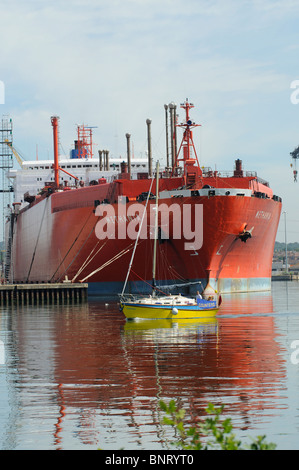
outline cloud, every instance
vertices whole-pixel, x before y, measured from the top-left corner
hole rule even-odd
[[[146,118],[152,118],[153,145],[160,157],[164,152],[164,104],[174,100],[180,102],[187,97],[195,103],[194,118],[204,125],[199,133],[203,141],[201,147],[205,161],[224,167],[231,162],[237,152],[250,156],[250,164],[260,163],[260,152],[273,151],[272,162],[282,157],[273,150],[273,136],[292,148],[298,126],[296,121],[297,109],[291,108],[289,97],[290,82],[297,78],[297,30],[299,6],[297,1],[250,0],[190,0],[187,4],[182,0],[113,0],[106,2],[95,0],[58,1],[12,0],[2,5],[0,27],[1,53],[1,79],[5,83],[6,97],[5,110],[9,111],[15,123],[15,139],[27,154],[34,150],[38,141],[42,150],[51,147],[50,115],[60,115],[61,140],[67,152],[76,134],[76,124],[81,122],[99,127],[95,131],[95,141],[99,147],[111,148],[112,153],[126,153],[125,132],[131,132],[136,155],[146,150]]]
[[[154,1],[112,1],[104,5],[100,2],[30,2],[25,4],[13,1],[4,12],[2,35],[7,34],[13,18],[15,34],[7,46],[4,61],[9,83],[17,88],[19,100],[14,103],[15,108],[38,110],[42,113],[60,113],[65,121],[97,120],[109,135],[108,119],[123,120],[132,132],[136,126],[141,136],[143,132],[139,124],[146,119],[148,113],[160,113],[157,108],[169,100],[189,96],[202,102],[207,97],[211,103],[221,100],[230,105],[224,96],[234,92],[234,107],[249,100],[252,93],[265,93],[281,90],[284,77],[281,71],[273,70],[263,61],[244,58],[236,60],[228,51],[223,55],[223,47],[229,43],[229,29],[231,25],[238,25],[238,31],[243,28],[238,23],[238,18],[245,17],[239,2],[190,1],[188,9],[183,1],[169,1],[161,3]],[[223,38],[224,46],[218,45],[219,37]],[[20,92],[24,87],[24,96],[20,98]],[[244,2],[247,11],[249,2]]]

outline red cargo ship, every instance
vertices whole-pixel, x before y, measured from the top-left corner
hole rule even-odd
[[[63,169],[58,156],[58,117],[52,117],[54,144],[54,163],[51,170],[54,181],[45,185],[39,193],[32,196],[27,192],[23,205],[16,200],[7,227],[7,250],[6,277],[10,282],[23,283],[61,282],[67,279],[73,282],[88,282],[90,294],[116,294],[122,291],[137,233],[143,216],[143,235],[138,242],[128,285],[130,292],[150,292],[152,277],[153,218],[155,201],[155,176],[152,171],[150,132],[149,139],[148,172],[133,173],[129,150],[127,163],[122,162],[122,172],[116,171],[117,177],[110,181],[104,178],[93,179],[88,185],[81,181],[74,188],[62,183],[61,172],[72,178],[71,170]],[[274,195],[268,183],[258,178],[256,174],[243,171],[241,161],[236,159],[234,173],[226,175],[200,167],[194,145],[192,132],[196,125],[190,118],[189,112],[193,105],[186,100],[181,106],[185,111],[185,119],[178,127],[183,129],[182,142],[172,161],[172,168],[166,167],[159,177],[159,205],[158,224],[159,252],[156,269],[156,285],[163,291],[174,285],[182,292],[191,294],[204,289],[208,282],[221,293],[270,290],[273,251],[281,210],[281,199]],[[150,199],[144,214],[146,199],[150,191]],[[89,155],[80,156],[76,160],[85,161]]]

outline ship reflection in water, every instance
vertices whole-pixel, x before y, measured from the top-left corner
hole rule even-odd
[[[225,405],[225,415],[232,418],[235,432],[243,436],[265,434],[277,443],[279,437],[271,423],[290,409],[287,373],[287,350],[280,338],[288,333],[285,321],[298,323],[298,315],[275,312],[272,293],[227,295],[216,319],[192,321],[125,321],[115,302],[108,305],[93,302],[86,305],[65,307],[25,307],[1,312],[1,333],[6,349],[6,363],[0,371],[0,407],[8,412],[1,417],[0,448],[21,449],[166,449],[173,437],[172,430],[161,425],[162,413],[159,407],[159,400],[176,399],[186,410],[189,423],[203,414],[208,402]]]

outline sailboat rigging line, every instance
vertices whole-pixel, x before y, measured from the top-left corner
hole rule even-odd
[[[154,179],[152,176],[152,179],[149,191],[147,197],[146,202],[142,216],[142,217],[135,243],[130,262],[126,277],[121,295],[122,296],[124,294],[128,279],[132,265],[135,254],[136,249],[141,231],[145,214],[146,212],[149,199],[151,192],[152,187]],[[158,194],[156,194],[156,199],[158,196]]]
[[[71,250],[78,239],[80,235],[87,223],[91,215],[93,215],[93,210],[92,210],[87,218],[86,222],[84,224],[81,228],[79,232],[68,250],[52,276],[50,280],[51,281],[52,281],[57,272],[61,266],[64,262],[64,261]],[[64,274],[66,271],[65,269]],[[67,270],[69,267],[68,265],[68,267]]]
[[[145,283],[149,285],[153,288],[152,284],[148,282],[145,280],[134,271],[133,270],[132,268],[131,271],[133,273],[140,279]],[[166,293],[157,287],[155,286],[154,288],[155,290],[160,292],[165,295],[167,295]]]
[[[159,187],[159,161],[157,162],[156,173],[156,205],[155,222],[154,243],[153,265],[152,270],[152,286],[153,292],[155,291],[155,287],[156,267],[156,256],[157,248],[158,228],[158,207]]]
[[[35,245],[32,257],[31,262],[28,273],[26,281],[26,283],[28,283],[31,271],[35,257],[37,247],[39,240],[40,235],[42,226],[43,224],[45,214],[48,203],[49,198],[46,198],[44,209],[40,225],[38,234]]]
[[[84,282],[89,278],[103,269],[113,262],[115,261],[124,255],[128,252],[129,252],[133,244],[132,242],[127,248],[128,249],[124,249],[112,258],[95,270],[87,275],[85,278],[80,280],[80,282]]]

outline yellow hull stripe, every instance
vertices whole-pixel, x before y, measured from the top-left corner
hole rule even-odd
[[[178,313],[173,315],[171,307],[159,308],[148,307],[144,306],[132,305],[123,305],[123,312],[127,319],[132,319],[136,318],[153,319],[171,319],[206,318],[213,317],[217,314],[218,308],[202,310],[196,308],[191,310],[190,307],[186,309],[182,308],[178,309]]]

